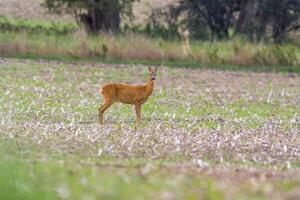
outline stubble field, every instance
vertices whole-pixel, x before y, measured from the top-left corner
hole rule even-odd
[[[147,78],[147,67],[140,65],[113,65],[94,63],[79,63],[48,61],[36,61],[12,59],[0,59],[0,199],[154,199],[300,199],[300,106],[300,74],[232,72],[169,67],[160,67],[153,94],[142,108],[142,127],[136,132],[134,128],[135,117],[132,105],[114,104],[105,115],[105,126],[101,127],[97,124],[98,108],[103,100],[98,92],[101,85],[110,82],[144,82]]]

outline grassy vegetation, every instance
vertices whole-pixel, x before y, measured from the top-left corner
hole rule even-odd
[[[19,19],[17,20],[9,19],[4,16],[0,16],[0,30],[2,31],[15,32],[21,33],[19,32],[25,32],[29,34],[33,34],[40,33],[38,34],[57,35],[63,35],[70,34],[76,31],[77,30],[77,26],[75,24],[58,22],[58,23],[48,21],[34,20]]]
[[[44,157],[44,161],[40,162],[35,156],[26,154],[19,155],[15,153],[14,157],[6,152],[1,152],[0,176],[1,180],[0,185],[2,191],[0,195],[1,199],[102,199],[145,199],[154,198],[163,199],[167,198],[190,199],[196,198],[201,195],[206,199],[221,199],[222,194],[215,186],[210,178],[184,176],[186,177],[176,176],[174,178],[174,173],[170,172],[160,164],[154,164],[146,165],[146,161],[142,159],[126,159],[106,158],[92,158],[76,157],[72,156],[68,158],[64,156],[54,158]],[[190,186],[193,186],[195,191],[191,190]],[[175,190],[181,188],[179,192]]]
[[[0,55],[8,57],[35,58],[57,59],[66,60],[84,59],[91,60],[100,60],[103,62],[111,62],[144,63],[146,62],[154,64],[164,63],[164,64],[180,66],[210,67],[230,69],[244,69],[256,71],[279,71],[300,72],[300,50],[299,46],[290,44],[278,45],[266,44],[268,43],[253,44],[240,39],[213,43],[200,41],[191,41],[191,45],[189,46],[178,40],[169,41],[157,38],[151,38],[136,34],[122,34],[113,36],[105,34],[101,34],[97,36],[88,36],[84,33],[79,31],[74,34],[61,35],[43,34],[29,34],[25,32],[19,33],[9,31],[0,33]]]
[[[40,61],[1,59],[0,76],[0,199],[151,199],[279,199],[298,198],[300,186],[299,159],[300,146],[299,139],[299,111],[300,77],[296,74],[222,72],[205,70],[160,67],[154,93],[143,107],[142,114],[143,120],[142,129],[134,131],[135,118],[132,106],[115,104],[106,114],[104,127],[100,128],[97,123],[97,110],[102,101],[98,91],[100,86],[109,82],[144,82],[147,76],[147,68],[139,65],[112,65],[89,63],[78,64],[53,61]]]

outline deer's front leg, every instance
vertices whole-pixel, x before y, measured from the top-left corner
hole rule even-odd
[[[136,125],[139,126],[141,118],[141,104],[137,103],[135,104],[136,118]]]

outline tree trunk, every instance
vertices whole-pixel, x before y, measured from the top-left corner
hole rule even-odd
[[[232,15],[233,11],[232,9],[228,9],[228,10],[219,5],[217,6],[219,7],[214,7],[213,4],[209,4],[205,6],[206,13],[207,13],[205,16],[209,27],[212,33],[212,40],[214,40],[216,36],[218,40],[219,39],[228,39],[229,35],[229,28],[230,22]]]
[[[278,13],[275,17],[274,15],[274,20],[272,25],[273,27],[273,34],[274,42],[277,43],[281,43],[283,38],[284,38],[284,33],[285,35],[286,28],[288,24],[287,15],[288,17],[287,2],[288,4],[287,0],[282,0],[278,6]]]
[[[80,21],[84,24],[86,29],[88,33],[97,33],[102,31],[107,32],[115,32],[119,31],[120,21],[120,11],[116,9],[104,9],[92,8],[91,10],[90,8],[86,14],[81,14],[80,19]]]
[[[241,9],[237,25],[237,33],[243,34],[247,36],[251,41],[259,41],[263,39],[266,35],[266,31],[271,19],[270,12],[271,11],[269,7],[268,6],[270,0],[266,1],[258,0],[241,0]]]
[[[238,20],[237,27],[237,32],[242,34],[246,34],[249,38],[250,40],[254,40],[255,30],[255,25],[256,17],[258,13],[259,0],[242,0],[241,3],[241,9]]]

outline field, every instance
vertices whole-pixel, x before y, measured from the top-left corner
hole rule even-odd
[[[144,82],[147,77],[147,67],[142,65],[102,64],[91,62],[79,62],[39,61],[1,58],[0,66],[0,199],[183,199],[300,199],[300,137],[299,133],[300,113],[300,75],[291,73],[270,73],[236,72],[169,67],[160,67],[154,93],[142,109],[143,124],[141,128],[135,132],[134,125],[135,118],[132,106],[116,104],[107,112],[104,127],[97,125],[97,110],[102,101],[98,91],[100,86],[109,82]]]

